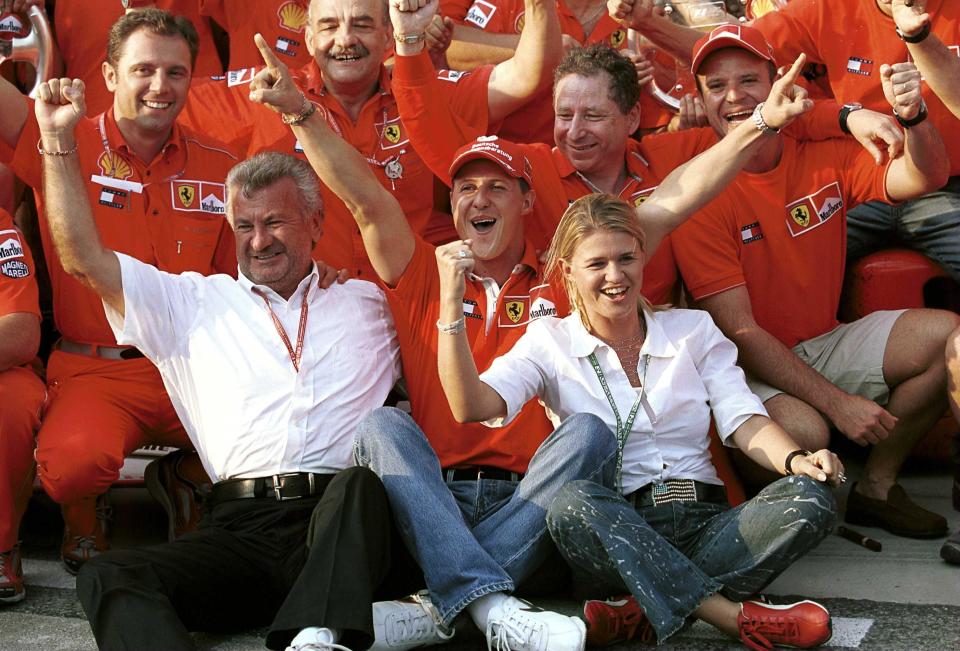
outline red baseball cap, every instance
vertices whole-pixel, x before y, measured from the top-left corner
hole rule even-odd
[[[696,42],[693,49],[694,53],[691,64],[691,73],[696,74],[700,66],[708,55],[719,49],[734,47],[740,48],[748,51],[755,55],[776,65],[773,49],[760,31],[749,26],[728,24],[718,27]]]
[[[528,159],[518,145],[510,141],[502,139],[496,136],[481,136],[457,150],[449,168],[449,174],[451,178],[455,177],[457,172],[468,162],[479,159],[485,159],[495,162],[511,176],[526,181],[528,185],[532,185],[532,169]]]

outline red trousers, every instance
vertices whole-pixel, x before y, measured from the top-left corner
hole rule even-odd
[[[148,359],[108,360],[54,350],[48,362],[48,404],[38,437],[36,456],[40,481],[51,498],[63,506],[66,524],[75,535],[85,535],[95,527],[94,498],[106,491],[118,477],[125,458],[136,449],[147,444],[193,448],[175,412],[156,368]]]
[[[40,423],[40,415],[46,392],[43,383],[39,377],[27,368],[17,367],[0,372],[0,552],[8,551],[17,543],[19,525],[32,493],[34,461],[33,455],[36,432]]]

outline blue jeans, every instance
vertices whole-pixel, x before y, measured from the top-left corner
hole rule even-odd
[[[960,282],[960,176],[953,176],[942,189],[914,200],[906,201],[894,206],[878,201],[868,202],[857,206],[847,212],[847,256],[849,260],[854,260],[898,241],[923,254],[941,266],[956,281]]]
[[[586,479],[606,486],[613,486],[617,443],[610,429],[596,415],[580,414],[570,417],[543,442],[531,460],[526,474],[520,482],[487,479],[445,482],[437,457],[422,430],[408,414],[393,408],[379,408],[366,417],[359,426],[355,446],[356,462],[373,470],[383,481],[401,535],[424,574],[426,585],[445,625],[449,625],[459,612],[477,598],[493,592],[510,591],[537,568],[554,548],[546,527],[546,511],[558,490],[571,480]]]
[[[573,569],[578,586],[602,596],[628,591],[635,596],[661,642],[679,630],[706,597],[718,592],[737,602],[756,594],[794,561],[818,544],[834,525],[837,511],[833,494],[827,486],[806,477],[787,477],[772,483],[751,500],[731,509],[728,505],[703,502],[675,502],[636,509],[617,492],[587,481],[572,482],[562,489],[549,509],[547,520],[550,534]]]

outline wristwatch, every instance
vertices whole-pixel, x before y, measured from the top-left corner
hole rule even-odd
[[[756,105],[751,117],[754,124],[758,131],[765,133],[770,133],[777,134],[780,130],[779,128],[775,128],[767,124],[763,117],[761,112],[765,102],[761,102]]]
[[[401,34],[395,33],[394,35],[396,42],[408,45],[413,45],[425,41],[426,38],[425,33],[411,34]]]
[[[847,134],[851,133],[847,124],[849,115],[853,112],[862,109],[864,105],[854,102],[843,104],[838,115],[839,125],[842,131]]]
[[[928,37],[931,31],[931,23],[928,21],[919,31],[911,35],[904,34],[898,26],[896,29],[896,33],[904,42],[912,44],[920,43]]]
[[[893,111],[893,115],[902,127],[909,128],[916,126],[925,121],[928,115],[927,108],[924,100],[921,98],[920,108],[916,116],[910,119],[905,119],[898,115],[895,108]]]

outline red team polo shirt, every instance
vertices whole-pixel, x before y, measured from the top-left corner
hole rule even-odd
[[[462,115],[455,114],[435,99],[440,85],[435,79],[428,55],[422,53],[414,57],[398,57],[395,65],[394,91],[403,112],[406,125],[415,142],[424,143],[419,151],[436,175],[449,184],[447,170],[455,152],[459,147],[483,133],[481,124],[472,124]],[[572,201],[595,191],[558,149],[543,144],[520,145],[531,164],[536,198],[533,211],[525,227],[526,236],[533,246],[542,251],[546,250],[563,213]],[[629,140],[625,161],[630,176],[619,197],[636,205],[643,201],[672,170],[716,142],[713,132],[707,128],[687,132],[693,135],[661,134],[646,137],[640,142]],[[668,239],[665,239],[644,270],[643,293],[654,303],[671,302],[676,279],[676,270]]]
[[[886,167],[877,167],[871,156],[854,141],[836,140],[803,143],[786,136],[780,165],[767,173],[754,174],[742,172],[720,196],[673,233],[673,247],[684,280],[694,299],[701,299],[745,284],[756,322],[788,347],[828,332],[838,325],[837,314],[846,258],[846,212],[855,205],[870,200],[890,201],[885,192]]]
[[[172,274],[191,270],[205,274],[220,272],[236,275],[235,242],[224,216],[224,178],[237,159],[220,144],[175,124],[166,146],[149,166],[130,153],[115,123],[111,112],[79,122],[76,132],[81,169],[98,232],[104,247],[133,256]],[[42,191],[42,161],[36,150],[40,132],[31,107],[10,166],[20,179],[34,188],[40,214],[41,238],[51,279],[56,326],[64,338],[85,343],[110,346],[117,343],[105,317],[100,297],[63,271],[47,230]]]
[[[307,49],[305,38],[308,0],[258,0],[254,3],[247,0],[199,0],[199,13],[216,21],[229,35],[229,70],[236,70],[241,68],[262,66],[263,61],[252,37],[259,32],[287,66],[295,69],[308,62],[311,57]]]
[[[437,368],[437,323],[440,311],[440,286],[434,247],[418,238],[413,257],[396,287],[386,292],[395,321],[413,417],[426,435],[444,468],[457,466],[486,465],[517,472],[525,472],[530,459],[553,427],[534,399],[527,404],[517,418],[504,428],[489,428],[479,423],[459,424],[453,417],[441,385]],[[524,332],[528,323],[538,318],[557,315],[558,309],[551,287],[543,283],[537,258],[528,242],[523,258],[502,288],[495,301],[490,301],[482,280],[468,278],[463,304],[467,335],[478,370],[482,373],[495,358],[509,350]],[[559,308],[566,313],[566,299]]]
[[[66,65],[66,76],[83,79],[86,85],[87,115],[95,115],[107,110],[112,105],[113,95],[106,87],[102,75],[102,64],[106,57],[107,36],[112,25],[125,13],[119,0],[68,0],[56,2],[54,18],[57,45]],[[156,6],[176,15],[182,15],[190,19],[197,31],[199,37],[200,47],[193,73],[194,81],[223,73],[223,68],[216,50],[208,21],[199,14],[196,0],[157,0]]]
[[[816,0],[793,0],[781,10],[767,14],[754,22],[753,26],[760,30],[777,53],[778,62],[791,61],[803,51],[810,62],[826,64],[830,86],[839,103],[858,102],[870,109],[889,114],[890,106],[884,97],[880,80],[880,66],[909,60],[908,48],[896,35],[894,21],[882,13],[874,0],[847,0],[841,3]],[[957,119],[924,83],[923,95],[927,104],[930,118],[940,132],[951,159],[951,175],[960,175],[960,130]],[[927,0],[926,11],[932,15],[932,33],[960,57],[960,2],[944,0]],[[836,123],[836,113],[823,118]]]
[[[393,95],[390,74],[382,67],[379,89],[364,105],[355,124],[336,99],[325,90],[317,62],[312,61],[296,74],[296,81],[308,98],[320,105],[331,128],[353,146],[365,157],[380,183],[398,199],[415,234],[428,236],[434,214],[434,177],[410,143]],[[232,72],[224,82],[195,87],[183,115],[185,123],[233,143],[242,142],[248,156],[267,149],[306,157],[290,128],[272,110],[248,100],[248,88],[254,69]],[[342,201],[322,184],[322,192],[325,209],[324,234],[314,252],[318,258],[335,267],[349,269],[357,278],[377,280],[368,259],[355,221]],[[438,80],[438,99],[485,131],[488,119],[487,86],[492,66],[485,66],[470,74],[431,70],[431,77]],[[441,216],[442,225],[449,226],[450,216]],[[433,241],[448,241],[448,237]]]
[[[0,316],[16,313],[27,313],[40,316],[38,301],[38,291],[32,255],[22,236],[15,226],[11,214],[0,208]]]

